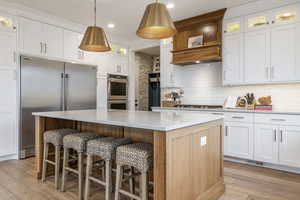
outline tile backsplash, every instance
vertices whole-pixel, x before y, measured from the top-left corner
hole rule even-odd
[[[180,79],[181,84],[184,90],[184,96],[182,99],[182,104],[193,104],[216,105],[223,105],[224,102],[227,96],[239,96],[244,95],[247,93],[254,93],[256,98],[263,96],[272,96],[273,106],[273,110],[296,111],[300,111],[300,83],[290,84],[275,84],[265,85],[235,86],[231,87],[227,86],[222,86],[222,63],[212,63],[210,64],[203,64],[187,66],[180,68],[176,73],[176,78]]]

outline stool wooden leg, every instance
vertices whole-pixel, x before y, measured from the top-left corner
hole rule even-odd
[[[46,161],[48,157],[49,143],[45,143],[47,144],[44,144],[44,150],[43,163],[42,178],[42,182],[44,182],[46,177],[47,166],[47,162]]]
[[[89,196],[90,188],[90,182],[89,178],[91,174],[93,166],[93,156],[89,154],[87,157],[87,161],[86,174],[85,192],[85,196],[84,199],[87,200],[88,200]]]
[[[141,176],[141,182],[140,184],[142,192],[141,197],[142,200],[148,200],[148,177],[147,172],[143,172]]]
[[[79,191],[78,192],[79,200],[82,200],[83,198],[83,153],[79,152],[81,153],[78,153],[78,181],[79,189],[78,187]]]
[[[59,187],[59,182],[60,172],[59,174],[60,170],[60,146],[55,146],[55,187],[58,191]]]
[[[112,165],[111,160],[105,160],[105,173],[106,171],[105,180],[106,185],[105,190],[105,200],[111,200],[112,184]]]
[[[118,165],[117,166],[116,184],[115,195],[115,200],[119,200],[119,196],[120,196],[119,190],[121,189],[122,183],[123,174],[123,170],[122,166]]]
[[[134,178],[132,177],[129,179],[129,185],[130,193],[134,194],[135,192],[134,182]],[[134,168],[132,167],[131,166],[129,175],[131,176],[133,176],[134,172]],[[129,199],[133,200],[135,199],[131,198]]]
[[[63,164],[62,179],[61,192],[64,192],[65,191],[65,187],[66,175],[67,172],[65,168],[68,167],[69,155],[69,150],[66,148],[64,148]]]

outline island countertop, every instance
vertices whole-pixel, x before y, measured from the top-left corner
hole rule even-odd
[[[222,119],[222,116],[212,116],[199,113],[179,113],[165,112],[161,113],[146,111],[130,111],[108,110],[79,110],[75,111],[66,111],[44,112],[37,112],[32,114],[37,116],[70,120],[113,125],[116,126],[123,126],[135,128],[148,129],[160,131],[168,131],[187,127],[201,124]]]

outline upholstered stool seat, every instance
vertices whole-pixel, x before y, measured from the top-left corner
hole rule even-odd
[[[78,133],[78,131],[73,129],[58,129],[56,130],[50,130],[45,132],[44,135],[44,143],[50,143],[56,146],[59,145],[63,145],[63,138],[68,135],[75,133]]]
[[[153,168],[153,145],[145,143],[137,143],[133,144],[130,144],[119,147],[118,146],[116,156],[117,170],[115,200],[119,200],[120,193],[134,199],[147,200],[148,198],[148,173],[151,168]],[[139,196],[135,195],[134,193],[130,193],[122,189],[123,167],[128,166],[133,167],[138,170],[141,174],[139,184],[140,182],[140,192]]]
[[[153,146],[152,144],[142,143],[135,143],[137,144],[132,144],[119,147],[117,150],[117,161],[116,159],[117,164],[123,166],[125,165],[134,167],[140,171],[141,172],[146,172],[151,168],[153,167]]]
[[[58,189],[59,187],[59,180],[60,160],[60,150],[63,144],[63,138],[68,135],[73,134],[78,132],[77,130],[69,129],[58,129],[54,130],[50,130],[45,132],[44,135],[44,152],[43,163],[42,178],[42,182],[44,182],[46,177],[47,165],[51,164],[55,166],[55,188]],[[48,160],[49,143],[55,146],[55,162]]]
[[[104,137],[99,134],[91,132],[82,132],[84,133],[80,133],[69,135],[65,137],[64,136],[63,142],[64,148],[72,149],[77,151],[77,152],[81,153],[86,151],[86,146],[88,141],[100,137]]]
[[[65,190],[66,171],[68,171],[74,173],[78,175],[78,195],[80,200],[83,199],[83,186],[82,188],[83,180],[83,159],[84,153],[86,153],[87,142],[94,139],[98,138],[103,137],[103,136],[97,133],[87,132],[81,132],[83,133],[78,133],[70,135],[65,136],[63,140],[64,151],[63,170],[62,182],[61,191],[64,192]],[[71,149],[77,151],[78,155],[78,170],[69,167],[69,150]]]

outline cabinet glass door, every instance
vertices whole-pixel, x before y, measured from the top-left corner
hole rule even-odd
[[[0,15],[0,28],[5,30],[14,31],[16,28],[14,20],[11,18],[6,16]]]
[[[243,31],[242,20],[242,18],[238,18],[236,19],[228,20],[224,22],[224,34],[232,34],[239,33]]]
[[[248,21],[248,28],[253,28],[263,26],[268,24],[268,21],[266,16],[257,16],[255,17],[249,18]]]

